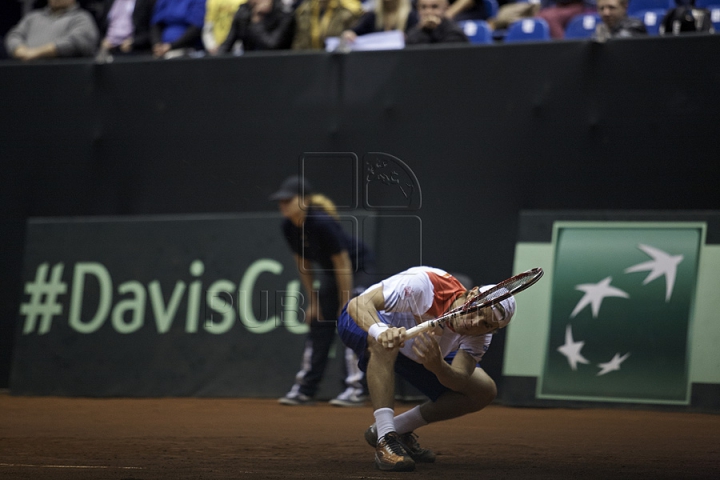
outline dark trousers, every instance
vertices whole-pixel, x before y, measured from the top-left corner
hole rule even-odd
[[[336,336],[337,318],[339,307],[339,300],[334,275],[324,275],[321,281],[321,286],[319,292],[319,302],[324,321],[312,320],[305,344],[301,369],[296,376],[296,382],[290,393],[298,392],[313,398],[318,390],[328,363],[328,356]],[[352,359],[348,358],[348,352],[340,341],[338,351],[342,358],[344,386],[367,391],[364,373],[358,368],[354,353]],[[371,277],[366,277],[365,271],[357,272],[354,280],[356,287],[365,287],[370,285]]]

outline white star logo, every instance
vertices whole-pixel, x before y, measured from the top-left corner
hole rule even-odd
[[[580,352],[585,342],[583,341],[575,342],[572,335],[571,325],[567,325],[565,337],[565,344],[556,349],[566,357],[572,370],[577,370],[577,363],[589,364],[589,362]]]
[[[673,256],[661,250],[647,245],[639,244],[638,248],[654,259],[625,269],[625,273],[630,273],[642,271],[650,271],[650,273],[643,282],[643,286],[664,275],[666,279],[666,302],[670,301],[674,285],[677,271],[677,267],[684,257],[683,255],[677,255]]]
[[[629,352],[621,357],[619,353],[616,353],[613,358],[613,359],[606,363],[601,363],[597,365],[602,369],[597,375],[598,376],[604,375],[612,371],[616,371],[620,370],[620,365],[629,357],[630,353]]]
[[[593,318],[597,318],[603,299],[607,297],[615,297],[630,298],[627,293],[617,288],[610,286],[612,277],[608,277],[596,284],[584,284],[576,285],[575,289],[581,291],[585,292],[585,294],[578,303],[572,312],[569,318],[573,318],[589,304],[591,305],[592,314]]]

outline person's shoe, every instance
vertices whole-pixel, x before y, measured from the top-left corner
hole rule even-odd
[[[329,401],[330,404],[335,406],[350,407],[364,406],[367,397],[363,395],[359,395],[357,390],[350,387],[343,392],[335,398]]]
[[[283,405],[295,406],[304,405],[310,405],[314,404],[314,400],[312,398],[305,395],[301,393],[295,394],[288,394],[277,401]]]
[[[395,432],[390,432],[377,442],[375,457],[375,464],[378,469],[385,471],[413,471],[415,468],[415,463],[403,446],[399,439],[399,435]]]
[[[398,435],[400,441],[405,449],[414,461],[418,463],[434,463],[436,459],[435,453],[431,450],[422,448],[417,441],[417,435],[412,432],[400,435]],[[367,443],[372,447],[376,447],[377,443],[377,431],[376,426],[374,423],[366,430],[364,435]]]

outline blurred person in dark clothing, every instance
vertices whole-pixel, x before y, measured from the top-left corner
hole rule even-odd
[[[417,8],[419,16],[419,22],[413,29],[409,31],[406,40],[406,45],[413,45],[443,43],[468,43],[469,41],[467,37],[459,26],[453,21],[448,19],[445,14],[448,8],[448,0],[418,0],[417,4]]]
[[[284,9],[281,0],[249,0],[248,2],[240,6],[233,19],[231,27],[227,37],[217,50],[219,54],[232,52],[236,43],[241,43],[243,51],[289,49],[292,43],[295,26],[295,18],[292,12]]]

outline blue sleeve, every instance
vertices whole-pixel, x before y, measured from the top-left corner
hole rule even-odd
[[[168,0],[158,0],[154,6],[150,23],[152,25],[156,25],[164,20],[166,4],[167,4]]]
[[[206,13],[206,0],[191,0],[189,4],[187,13],[186,20],[188,24],[197,26],[198,28],[202,29],[204,25],[204,21]]]

